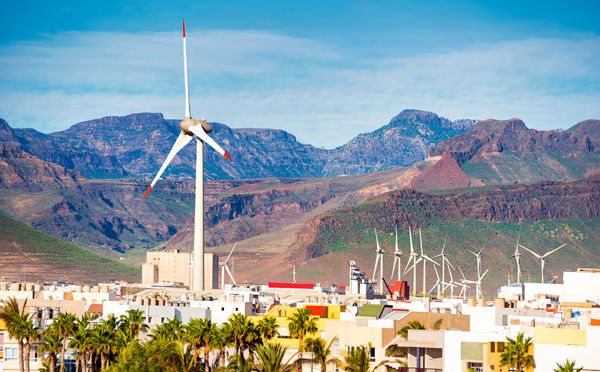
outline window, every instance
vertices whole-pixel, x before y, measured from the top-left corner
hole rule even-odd
[[[335,338],[334,343],[334,355],[339,355],[339,338]]]
[[[504,350],[504,342],[498,342],[497,349],[498,353],[502,353]]]
[[[490,342],[490,351],[491,353],[495,353],[495,342]]]
[[[371,347],[370,350],[369,354],[369,358],[372,360],[375,360],[376,356],[376,351],[375,347]]]
[[[7,347],[6,349],[5,347],[5,359],[6,361],[13,360],[17,360],[18,358],[18,349],[16,348]]]
[[[221,307],[221,311],[224,311],[225,310],[224,307]]]

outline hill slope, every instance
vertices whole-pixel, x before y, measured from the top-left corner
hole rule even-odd
[[[139,281],[141,274],[140,270],[113,260],[104,257],[36,230],[4,215],[0,214],[0,254],[2,258],[0,262],[0,278],[7,280],[32,281],[46,282],[51,281],[69,281],[85,283],[96,283],[100,281],[118,280]]]

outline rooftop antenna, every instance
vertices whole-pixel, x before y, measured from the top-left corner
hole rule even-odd
[[[548,256],[557,251],[566,245],[567,244],[562,244],[562,245],[550,251],[543,255],[540,255],[520,244],[519,245],[520,247],[526,250],[536,257],[536,258],[540,259],[541,265],[541,283],[544,283],[544,273],[545,261]]]

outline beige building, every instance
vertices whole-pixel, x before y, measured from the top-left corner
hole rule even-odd
[[[191,287],[193,254],[189,252],[180,252],[176,250],[165,252],[147,252],[147,257],[146,262],[142,266],[142,284],[165,283],[170,283],[179,284]],[[211,253],[204,253],[204,280],[206,289],[214,289],[218,288],[218,255]]]

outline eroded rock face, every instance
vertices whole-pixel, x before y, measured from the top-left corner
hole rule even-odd
[[[409,227],[425,227],[433,217],[452,222],[461,219],[472,219],[490,222],[518,222],[522,220],[533,221],[579,217],[588,219],[600,216],[600,176],[572,183],[546,182],[529,185],[500,186],[492,190],[476,190],[469,192],[436,195],[408,190],[393,191],[362,204],[321,215],[307,222],[305,226],[297,235],[296,244],[302,247],[305,259],[315,258],[328,252],[334,241],[360,240],[358,233],[363,229],[378,226],[392,231],[396,226],[403,230]]]

